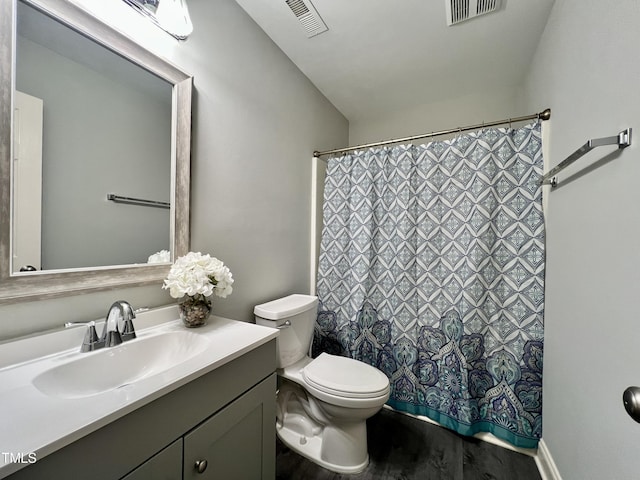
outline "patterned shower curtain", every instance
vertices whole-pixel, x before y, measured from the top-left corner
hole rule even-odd
[[[486,430],[518,447],[535,448],[541,435],[544,280],[545,262],[541,180],[543,164],[540,121],[521,128],[486,129],[421,146],[406,145],[357,151],[328,161],[323,211],[324,218],[317,288],[320,304],[314,342],[314,356],[322,351],[348,356],[376,366],[389,377],[392,391],[388,404],[398,410],[426,416],[465,436]]]

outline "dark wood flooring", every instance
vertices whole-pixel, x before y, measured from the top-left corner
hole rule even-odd
[[[320,467],[292,451],[278,440],[277,447],[277,467],[276,480],[465,480],[542,480],[533,458],[477,439],[461,436],[449,430],[384,408],[368,421],[368,435],[370,463],[363,473],[350,475],[338,474]]]

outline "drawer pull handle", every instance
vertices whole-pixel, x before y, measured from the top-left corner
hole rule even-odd
[[[195,468],[198,473],[204,473],[208,465],[208,462],[205,460],[200,460],[195,462]]]

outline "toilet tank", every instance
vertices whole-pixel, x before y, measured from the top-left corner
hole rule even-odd
[[[317,315],[318,300],[316,296],[295,294],[265,303],[254,307],[254,312],[256,324],[280,329],[280,333],[276,340],[277,350],[277,368],[284,368],[298,361],[308,354],[309,349],[313,336],[313,331]]]

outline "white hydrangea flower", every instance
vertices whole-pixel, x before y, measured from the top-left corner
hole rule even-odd
[[[153,254],[148,257],[148,263],[169,263],[171,260],[171,258],[169,250],[160,250],[160,251]]]
[[[191,252],[176,260],[163,284],[163,289],[169,289],[170,295],[174,298],[180,298],[186,295],[208,297],[215,293],[219,297],[225,298],[232,293],[233,278],[229,269],[218,259],[207,254],[203,255],[199,252]]]

